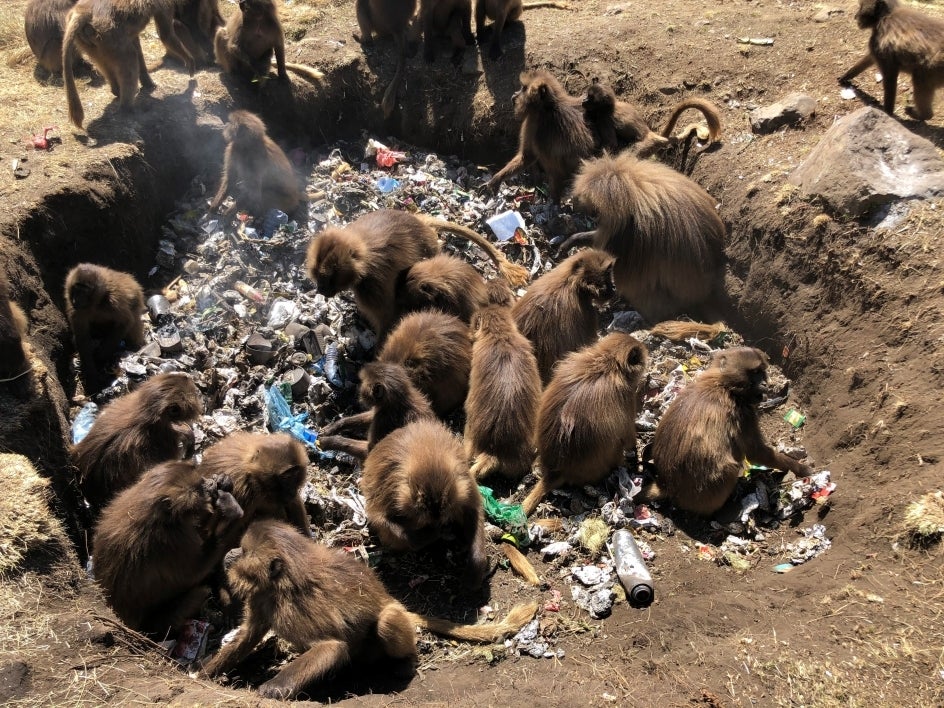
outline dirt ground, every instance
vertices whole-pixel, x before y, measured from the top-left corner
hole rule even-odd
[[[366,56],[350,36],[356,25],[351,1],[285,6],[289,59],[320,67],[328,76],[323,86],[269,84],[253,91],[235,87],[207,69],[190,78],[172,66],[153,72],[159,90],[140,98],[134,116],[117,116],[106,87],[79,84],[88,122],[86,134],[68,127],[62,82],[37,80],[21,34],[23,0],[12,0],[0,16],[0,156],[0,263],[18,300],[31,312],[33,345],[45,353],[67,397],[74,392],[60,297],[64,273],[77,260],[95,260],[135,272],[147,286],[162,217],[193,178],[212,188],[220,163],[219,121],[235,104],[260,110],[284,145],[306,148],[365,130],[497,166],[510,156],[516,133],[509,103],[521,69],[546,65],[576,94],[598,75],[658,123],[687,94],[709,98],[722,108],[723,144],[700,158],[692,176],[718,200],[728,229],[729,291],[735,304],[730,320],[752,345],[763,347],[794,381],[793,398],[808,417],[803,440],[817,469],[829,468],[839,489],[819,514],[833,543],[830,551],[782,576],[765,561],[744,572],[698,559],[685,532],[659,539],[654,571],[658,601],[645,611],[618,604],[609,618],[597,622],[571,605],[557,619],[564,659],[509,658],[501,661],[476,648],[449,662],[423,662],[415,679],[396,693],[370,681],[336,681],[320,698],[350,705],[770,705],[813,706],[944,705],[944,568],[940,546],[912,547],[901,525],[907,504],[941,486],[944,420],[939,403],[944,379],[944,286],[940,258],[941,202],[914,203],[890,230],[845,220],[797,197],[785,180],[837,117],[861,107],[863,99],[842,100],[835,79],[859,57],[868,39],[853,23],[854,4],[731,0],[575,1],[576,11],[532,10],[506,34],[506,55],[476,76],[457,72],[442,52],[432,69],[412,59],[396,113],[385,123],[376,106],[393,71],[392,49],[382,42]],[[0,701],[13,705],[77,705],[141,703],[255,705],[255,694],[189,678],[119,627],[64,545],[6,577],[0,597]],[[46,423],[37,444],[35,417],[21,422],[6,399],[2,446],[26,454],[54,481],[63,475],[61,431]],[[817,115],[808,125],[762,137],[751,135],[745,112],[798,90],[818,99]],[[492,582],[492,604],[529,594],[548,599],[503,572]],[[24,139],[50,124],[61,141],[46,153],[25,148]],[[944,147],[944,125],[938,116],[925,125],[903,120],[904,126]],[[857,84],[875,99],[882,90],[866,71]],[[144,50],[154,62],[162,55],[151,27]],[[25,157],[30,176],[15,180],[11,162]],[[58,421],[66,399],[61,395],[45,418]],[[910,95],[910,83],[899,88],[899,117]],[[942,3],[919,3],[928,12],[944,16]],[[771,45],[740,43],[738,38],[773,38]],[[783,543],[794,540],[795,529],[781,528]]]

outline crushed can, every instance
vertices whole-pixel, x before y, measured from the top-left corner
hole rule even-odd
[[[651,577],[644,560],[631,532],[625,529],[620,529],[614,533],[611,542],[611,550],[615,564],[616,572],[627,593],[627,598],[632,605],[642,607],[650,605],[654,599],[654,590]]]

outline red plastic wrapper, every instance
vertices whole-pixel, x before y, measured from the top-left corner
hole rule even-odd
[[[193,620],[188,620],[181,628],[177,641],[170,653],[171,658],[182,664],[189,664],[202,657],[205,652],[210,625],[207,621]]]
[[[376,162],[378,166],[388,168],[393,166],[407,157],[406,153],[385,148],[378,148],[375,155]]]

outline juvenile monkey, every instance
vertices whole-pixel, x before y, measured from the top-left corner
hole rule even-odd
[[[436,42],[440,35],[447,35],[453,47],[453,62],[457,64],[461,62],[465,47],[474,44],[475,40],[471,27],[472,13],[472,0],[420,0],[419,20],[424,36],[424,58],[427,63],[434,61],[436,52]]]
[[[599,327],[599,317],[595,303],[602,303],[612,298],[615,292],[613,281],[613,266],[615,259],[607,253],[593,249],[588,249],[571,256],[535,281],[511,310],[518,330],[532,342],[543,385],[550,381],[554,365],[567,354],[595,341]]]
[[[591,238],[594,246],[615,256],[614,277],[616,290],[652,323],[691,308],[703,306],[717,295],[723,281],[725,228],[716,210],[714,199],[694,181],[663,164],[640,160],[626,152],[615,156],[607,155],[584,163],[574,183],[575,206],[599,217],[596,231],[573,236],[560,247],[565,251],[576,239]]]
[[[530,470],[534,457],[534,434],[541,391],[541,380],[531,344],[519,331],[512,316],[512,294],[505,281],[493,280],[488,283],[488,303],[479,310],[473,320],[472,364],[468,396],[465,403],[466,421],[464,435],[466,458],[473,461],[469,472],[477,479],[497,471],[511,479],[520,479]]]
[[[476,28],[479,44],[484,47],[483,38],[486,18],[493,20],[491,41],[489,55],[491,59],[498,59],[503,53],[501,43],[502,32],[506,23],[519,20],[523,10],[542,8],[571,9],[567,3],[542,1],[525,3],[520,0],[476,0],[475,12]]]
[[[468,325],[454,316],[434,311],[423,311],[406,315],[390,334],[377,357],[379,361],[402,364],[406,368],[413,383],[428,398],[436,415],[444,416],[463,404],[468,390],[472,351],[471,337]]]
[[[478,588],[484,580],[488,565],[485,549],[483,504],[460,442],[440,421],[429,419],[414,421],[390,433],[373,447],[364,464],[361,480],[368,523],[383,545],[395,551],[417,551],[446,536],[455,536],[459,548],[469,552],[465,578],[470,587]]]
[[[329,298],[348,288],[353,290],[358,308],[379,337],[383,338],[400,316],[396,303],[396,285],[399,274],[421,260],[439,253],[437,233],[443,231],[455,232],[474,242],[488,254],[503,275],[516,287],[527,281],[528,273],[526,269],[510,262],[486,239],[472,230],[458,224],[439,220],[433,217],[388,209],[380,209],[364,215],[343,228],[328,228],[313,238],[308,249],[306,265],[309,276],[317,285],[318,292]]]
[[[454,315],[466,323],[470,322],[474,312],[486,302],[486,290],[484,278],[471,264],[457,257],[442,253],[416,263],[398,275],[396,289],[396,301],[398,309],[402,314],[427,309],[433,309]]]
[[[214,56],[214,42],[216,33],[224,24],[219,5],[219,0],[181,0],[174,11],[173,22],[174,31],[198,64],[212,64]]]
[[[84,262],[71,269],[65,281],[65,299],[66,313],[81,362],[83,378],[88,393],[98,392],[106,382],[102,373],[112,366],[124,342],[124,348],[133,351],[144,345],[144,331],[140,316],[145,308],[143,290],[131,274]]]
[[[40,66],[48,72],[58,74],[62,73],[62,47],[67,15],[77,0],[30,0],[25,11],[25,32],[28,43]],[[76,69],[86,64],[80,57],[76,56]]]
[[[304,446],[287,434],[266,434],[243,432],[234,432],[210,447],[203,455],[200,470],[205,477],[227,474],[233,479],[232,494],[243,510],[242,528],[246,528],[254,519],[271,518],[289,522],[306,535],[310,535],[310,525],[300,494],[306,480],[308,457]]]
[[[274,0],[238,0],[239,11],[231,14],[225,26],[217,29],[214,41],[215,59],[225,73],[236,75],[247,80],[255,80],[268,75],[274,54],[279,79],[287,80],[283,31]]]
[[[364,365],[360,371],[360,401],[371,408],[367,412],[343,418],[323,428],[318,443],[322,449],[341,450],[363,461],[374,446],[389,433],[413,421],[436,416],[428,400],[411,381],[409,372],[403,365],[393,362],[376,361]],[[361,425],[368,425],[367,440],[356,440],[340,436],[340,433]]]
[[[275,521],[256,521],[242,538],[242,554],[228,570],[229,584],[244,603],[245,616],[237,636],[206,664],[204,670],[210,677],[224,674],[245,659],[270,629],[302,653],[258,689],[261,697],[292,700],[304,689],[352,663],[365,664],[384,657],[406,661],[412,670],[417,660],[415,628],[420,627],[441,635],[468,641],[495,642],[518,630],[534,616],[537,604],[515,606],[503,621],[488,625],[464,625],[411,613],[388,593],[372,570],[349,554],[325,546],[300,536],[293,528]]]
[[[173,16],[177,0],[79,0],[68,14],[62,45],[62,63],[70,120],[81,129],[84,121],[84,113],[75,83],[74,70],[77,48],[89,57],[106,78],[114,95],[118,98],[122,110],[130,109],[139,85],[145,89],[153,89],[155,85],[148,72],[141,46],[139,36],[151,18],[155,19],[159,35],[168,52],[183,62],[192,77],[196,62],[174,32]]]
[[[537,443],[542,477],[523,503],[525,514],[531,515],[541,500],[548,492],[565,484],[582,485],[598,483],[624,460],[624,450],[636,448],[635,422],[641,380],[645,373],[648,358],[645,346],[629,334],[611,333],[594,344],[567,356],[556,368],[551,382],[543,394],[538,414]]]
[[[588,88],[583,104],[586,119],[592,129],[598,148],[614,152],[631,145],[634,153],[640,158],[647,157],[670,142],[673,131],[681,114],[688,109],[696,109],[703,114],[708,125],[708,139],[710,143],[717,140],[721,132],[720,114],[716,106],[707,100],[696,98],[685,99],[674,108],[661,134],[651,129],[640,111],[631,103],[616,100],[615,94],[610,87],[595,81]]]
[[[24,398],[29,395],[32,371],[25,345],[28,332],[28,318],[20,307],[9,298],[9,293],[5,279],[0,278],[0,383],[8,387],[17,397]]]
[[[648,498],[666,497],[679,508],[708,516],[720,509],[734,490],[745,460],[772,468],[791,471],[800,476],[808,476],[812,471],[808,466],[772,448],[766,443],[759,425],[757,409],[765,394],[767,356],[758,349],[744,347],[717,352],[713,357],[710,366],[680,392],[665,412],[656,431],[652,453],[657,472],[657,482],[645,491]]]
[[[78,473],[78,480],[84,496],[96,515],[121,490],[133,484],[145,470],[161,462],[181,458],[181,445],[185,447],[194,437],[189,424],[203,412],[202,399],[192,379],[183,373],[157,374],[134,391],[117,399],[103,409],[87,435],[71,451]]]
[[[210,211],[215,211],[230,192],[236,199],[227,214],[236,209],[260,216],[274,208],[291,215],[302,203],[303,195],[291,164],[283,151],[266,133],[265,125],[259,117],[247,110],[237,110],[230,113],[228,122],[223,132],[226,143],[222,176],[219,188],[209,207]]]
[[[226,474],[205,478],[191,462],[167,462],[151,469],[135,484],[118,495],[102,514],[94,534],[94,573],[108,603],[119,618],[130,628],[146,632],[164,634],[168,628],[177,630],[185,620],[195,617],[211,592],[207,581],[229,549],[237,545],[241,508],[232,495],[232,481]]]
[[[537,162],[548,176],[551,199],[558,203],[580,165],[581,161],[592,156],[595,148],[593,136],[585,120],[581,98],[569,95],[557,79],[544,69],[520,74],[521,90],[515,94],[514,105],[515,118],[521,122],[518,152],[485,186],[493,191],[506,179]]]
[[[901,71],[911,75],[915,105],[906,107],[906,114],[917,120],[929,120],[933,115],[933,100],[936,89],[944,83],[944,20],[928,15],[894,0],[861,0],[855,17],[861,29],[872,29],[868,53],[838,80],[845,85],[873,64],[877,64],[882,75],[884,97],[883,106],[888,115],[894,114],[898,76]]]
[[[385,117],[389,117],[394,109],[400,84],[404,73],[406,58],[410,52],[409,45],[414,34],[413,22],[418,0],[356,0],[356,11],[360,34],[354,33],[354,39],[365,46],[371,45],[375,34],[381,37],[391,36],[395,39],[397,50],[397,63],[394,77],[385,91],[381,105]]]

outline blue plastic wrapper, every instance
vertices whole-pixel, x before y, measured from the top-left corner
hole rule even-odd
[[[280,226],[288,223],[288,214],[276,209],[271,209],[266,214],[263,220],[261,232],[262,237],[266,239],[270,238]]]
[[[78,414],[75,419],[72,426],[72,434],[73,444],[78,444],[81,440],[85,438],[93,425],[98,412],[98,406],[93,402],[88,402],[83,407]]]
[[[269,416],[269,426],[276,432],[287,432],[297,439],[314,449],[319,449],[317,445],[318,433],[303,425],[308,416],[307,412],[293,417],[289,404],[275,384],[266,389],[266,403]]]

